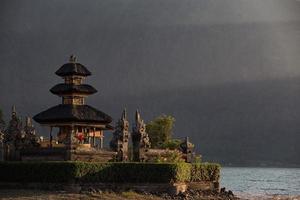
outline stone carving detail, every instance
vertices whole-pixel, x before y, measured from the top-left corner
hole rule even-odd
[[[25,125],[23,131],[23,147],[35,147],[39,146],[38,139],[37,135],[36,137],[36,132],[34,127],[32,123],[32,119],[30,117],[26,117]]]
[[[186,162],[190,162],[189,163],[193,161],[195,156],[194,153],[194,143],[193,145],[190,141],[189,143],[189,139],[187,136],[184,141],[180,144],[180,149],[182,152],[183,153],[186,155]]]
[[[148,135],[146,132],[146,125],[142,119],[141,120],[140,114],[137,109],[135,116],[135,124],[133,128],[132,134],[133,152],[133,161],[140,162],[146,161],[146,153],[151,146],[150,140]]]
[[[4,134],[0,129],[0,143],[3,143],[4,138]]]
[[[110,141],[110,145],[111,149],[117,152],[117,161],[128,161],[128,153],[129,133],[129,123],[127,119],[127,113],[125,108],[124,110],[121,117],[116,124],[115,131],[114,131],[112,140]]]

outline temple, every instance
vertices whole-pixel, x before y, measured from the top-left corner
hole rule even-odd
[[[92,73],[84,66],[76,61],[76,57],[72,55],[67,63],[60,67],[55,73],[63,79],[65,83],[60,83],[51,88],[50,92],[61,98],[61,104],[52,107],[34,116],[33,119],[43,126],[48,126],[50,129],[49,138],[38,137],[30,117],[27,117],[23,126],[22,120],[18,117],[15,106],[12,106],[11,119],[5,131],[0,133],[0,160],[20,160],[24,161],[49,160],[61,161],[64,160],[96,162],[106,162],[110,161],[121,162],[135,161],[133,162],[157,162],[158,160],[166,162],[176,157],[192,163],[196,156],[194,152],[194,145],[190,143],[188,137],[176,149],[160,148],[162,149],[152,148],[149,136],[146,130],[146,125],[138,110],[135,112],[135,122],[132,127],[132,133],[129,129],[129,122],[125,108],[121,116],[114,128],[111,126],[112,118],[107,114],[85,103],[87,97],[97,92],[93,86],[83,83],[86,78]],[[104,130],[114,130],[110,144],[110,149],[103,148]],[[53,130],[57,131],[56,134],[52,135]],[[130,145],[130,138],[132,143]]]
[[[105,113],[85,104],[86,97],[97,92],[95,88],[87,84],[82,84],[85,78],[91,75],[91,72],[84,66],[76,61],[76,57],[72,55],[69,60],[69,62],[65,64],[56,71],[56,75],[57,75],[63,78],[64,82],[56,85],[50,89],[50,92],[62,98],[62,103],[46,110],[34,116],[33,119],[42,125],[50,127],[50,145],[52,145],[52,128],[59,128],[59,132],[57,134],[57,142],[64,145],[67,149],[71,150],[75,149],[79,146],[91,147],[94,148],[99,149],[103,148],[103,130],[111,130],[114,128],[109,124],[112,122],[112,118]]]

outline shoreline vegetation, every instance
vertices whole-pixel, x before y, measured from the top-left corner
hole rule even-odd
[[[0,162],[0,181],[6,183],[14,182],[31,183],[83,183],[175,183],[207,181],[210,182],[219,182],[221,168],[219,164],[211,163],[198,163],[192,164],[183,162],[175,163],[149,163],[127,162],[109,162],[105,163],[93,162],[67,161],[37,162]]]

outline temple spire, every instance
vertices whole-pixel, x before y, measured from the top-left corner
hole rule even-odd
[[[141,120],[140,114],[137,108],[135,115],[136,124],[137,122],[138,124]]]
[[[128,119],[127,118],[127,111],[125,107],[122,113],[122,117],[120,117],[124,120]]]
[[[32,119],[30,117],[26,117],[25,121],[25,125],[29,127],[30,127],[34,126],[32,124]]]
[[[15,117],[17,113],[16,112],[16,106],[14,104],[12,107],[12,113],[11,111],[12,117]]]
[[[77,60],[76,56],[72,54],[69,59],[69,62],[74,63],[77,61]]]

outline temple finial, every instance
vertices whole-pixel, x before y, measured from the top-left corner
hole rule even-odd
[[[122,118],[123,120],[127,119],[127,112],[125,107],[122,114]]]
[[[76,56],[72,54],[69,59],[69,62],[74,63],[77,61],[77,60]]]
[[[136,112],[135,117],[136,122],[140,122],[140,114],[137,108]]]
[[[26,117],[25,123],[26,121],[26,126],[31,127],[32,125],[32,121],[30,117]]]
[[[12,116],[16,116],[16,106],[14,104],[12,107],[12,114],[11,112]]]

